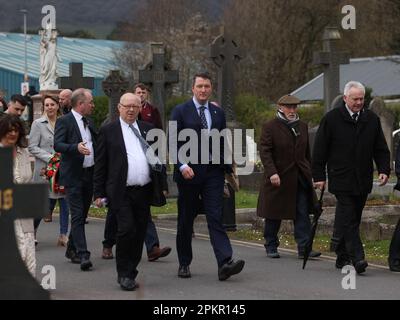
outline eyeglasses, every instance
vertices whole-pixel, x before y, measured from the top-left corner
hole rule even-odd
[[[137,108],[140,108],[140,106],[136,105],[132,105],[128,106],[124,105],[121,103],[119,103],[121,106],[129,110],[131,109],[133,110]]]

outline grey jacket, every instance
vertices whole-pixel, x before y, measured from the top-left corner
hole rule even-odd
[[[33,179],[34,182],[40,182],[45,183],[47,182],[44,177],[40,176],[41,170],[46,167],[48,162],[55,152],[54,149],[54,130],[48,121],[47,116],[42,116],[42,117],[34,121],[31,128],[29,139],[29,152],[35,157],[35,161]],[[65,196],[57,194],[50,192],[49,198],[60,198]]]

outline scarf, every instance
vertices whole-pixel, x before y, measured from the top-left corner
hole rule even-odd
[[[299,123],[300,119],[298,114],[296,114],[296,118],[293,120],[288,120],[284,114],[284,113],[278,110],[277,115],[276,114],[277,119],[286,125],[293,134],[296,137],[300,136]]]

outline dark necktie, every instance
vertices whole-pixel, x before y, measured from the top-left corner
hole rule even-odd
[[[129,126],[132,130],[137,138],[138,138],[141,145],[141,147],[146,157],[147,161],[153,170],[156,171],[161,172],[162,168],[162,166],[161,162],[158,158],[154,153],[155,152],[147,152],[150,147],[150,146],[147,141],[143,138],[139,131],[131,124]]]
[[[205,112],[204,112],[206,108],[205,106],[201,106],[199,107],[200,113],[200,117],[201,121],[202,129],[208,129],[208,124],[206,119]]]
[[[84,125],[84,129],[86,129],[88,126],[88,122],[87,118],[83,117],[82,116],[82,121]]]
[[[359,113],[354,113],[352,116],[353,120],[356,122],[357,122],[358,114]]]

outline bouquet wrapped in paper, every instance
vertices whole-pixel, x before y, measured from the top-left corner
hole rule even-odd
[[[46,178],[49,182],[50,191],[63,194],[66,192],[65,191],[64,187],[59,185],[58,183],[59,173],[59,169],[61,158],[61,154],[59,153],[55,153],[49,161],[46,168],[45,169],[45,176]]]

